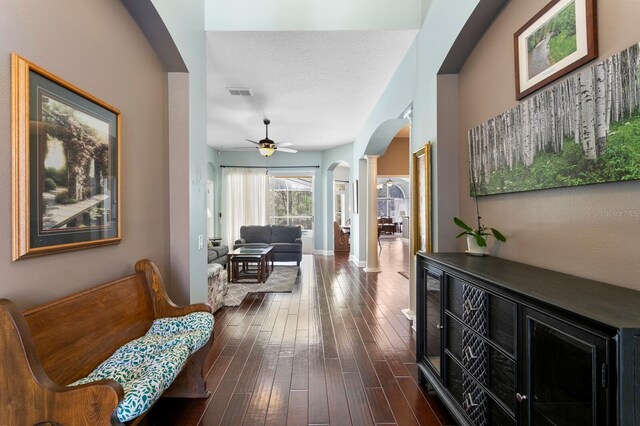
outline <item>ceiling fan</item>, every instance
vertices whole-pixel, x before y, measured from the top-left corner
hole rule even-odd
[[[265,118],[262,122],[265,124],[266,132],[266,137],[258,142],[252,140],[246,139],[245,140],[251,143],[258,145],[257,148],[261,155],[268,157],[273,154],[277,150],[283,152],[292,153],[296,153],[299,151],[285,147],[293,145],[290,142],[276,143],[272,140],[268,138],[268,127],[270,123],[269,119]]]

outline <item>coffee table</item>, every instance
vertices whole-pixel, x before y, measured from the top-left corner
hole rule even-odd
[[[228,255],[229,268],[228,281],[236,284],[240,278],[255,278],[258,283],[265,283],[273,269],[273,246],[266,246],[264,247],[242,247],[229,252]],[[255,265],[255,269],[251,269],[251,265]]]

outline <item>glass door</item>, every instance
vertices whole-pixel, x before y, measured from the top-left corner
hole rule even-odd
[[[423,272],[424,280],[424,292],[426,304],[425,326],[425,349],[424,353],[427,364],[439,375],[441,374],[442,340],[442,332],[443,328],[442,321],[441,299],[442,289],[442,272],[437,270],[424,268]]]
[[[271,175],[269,181],[269,224],[274,225],[294,226],[299,224],[302,228],[303,253],[313,253],[315,245],[314,234],[314,176],[310,174],[288,174],[280,172],[276,175]]]
[[[607,376],[610,368],[607,364],[607,338],[583,330],[530,309],[525,309],[525,325],[526,329],[525,352],[524,394],[517,393],[515,398],[524,405],[525,424],[546,426],[559,425],[601,426],[607,424]]]

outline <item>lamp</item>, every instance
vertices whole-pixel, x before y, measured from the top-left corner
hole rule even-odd
[[[258,149],[261,155],[268,157],[274,153],[276,149],[270,146],[260,146]]]

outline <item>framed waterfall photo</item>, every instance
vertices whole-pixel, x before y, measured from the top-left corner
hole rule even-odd
[[[597,33],[596,0],[553,0],[538,13],[518,31],[514,34],[516,83],[516,98],[519,100],[594,59],[598,57]]]
[[[121,242],[120,207],[120,111],[19,56],[12,53],[12,149],[13,233],[12,258],[16,260],[39,255],[117,243]]]

